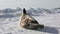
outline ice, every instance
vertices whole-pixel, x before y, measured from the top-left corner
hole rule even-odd
[[[33,30],[25,29],[21,27],[20,26],[20,20],[19,22],[21,15],[19,17],[18,13],[22,13],[20,12],[21,11],[10,14],[7,15],[2,13],[2,15],[0,15],[0,34],[60,34],[60,13],[54,14],[50,14],[42,13],[44,14],[39,13],[39,14],[31,12],[34,13],[29,15],[36,19],[39,23],[39,24],[43,24],[44,25],[44,29],[40,30]],[[34,14],[35,14],[35,15],[34,16]],[[18,16],[17,17],[17,15],[18,15]]]

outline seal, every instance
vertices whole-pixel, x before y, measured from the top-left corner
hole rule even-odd
[[[20,22],[20,26],[27,29],[39,29],[37,28],[43,29],[44,27],[45,26],[40,24],[36,21],[38,20],[36,20],[31,16],[29,16],[26,12],[25,8],[23,8],[23,12],[22,17]]]

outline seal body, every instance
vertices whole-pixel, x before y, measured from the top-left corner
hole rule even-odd
[[[38,28],[42,29],[44,26],[39,24],[35,19],[27,14],[25,9],[23,9],[23,14],[20,22],[20,26],[27,29],[38,29]]]

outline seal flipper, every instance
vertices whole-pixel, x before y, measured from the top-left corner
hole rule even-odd
[[[44,29],[44,25],[38,24],[29,24],[29,26],[27,26],[27,29],[37,30],[38,29]]]
[[[40,24],[36,26],[40,29],[44,29],[44,25],[43,25]]]
[[[23,14],[27,14],[25,8],[23,8]]]

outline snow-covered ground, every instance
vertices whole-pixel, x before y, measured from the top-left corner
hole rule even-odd
[[[39,24],[43,24],[45,26],[43,30],[28,30],[28,29],[25,29],[20,27],[19,20],[20,19],[20,16],[17,16],[16,13],[19,13],[19,12],[15,12],[15,13],[9,15],[4,15],[4,14],[2,14],[0,15],[0,34],[60,34],[60,14],[59,13],[58,14],[43,14],[43,15],[37,14],[37,15],[34,15],[32,17],[34,17],[39,22]],[[14,14],[15,14],[15,15]],[[39,16],[40,15],[40,16]]]

